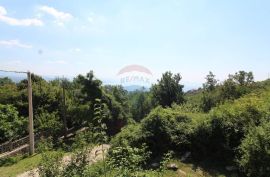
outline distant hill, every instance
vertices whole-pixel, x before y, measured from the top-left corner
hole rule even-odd
[[[130,86],[124,86],[124,89],[128,91],[129,92],[135,91],[138,90],[143,90],[148,91],[151,89],[149,87],[145,87],[137,85],[132,85]]]

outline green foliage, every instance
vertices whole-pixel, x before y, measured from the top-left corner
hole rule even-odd
[[[86,169],[89,164],[88,165],[87,156],[88,151],[86,150],[80,150],[82,151],[78,151],[73,155],[71,157],[71,161],[64,169],[61,175],[61,176],[70,177],[79,177],[84,176],[86,177],[85,172]]]
[[[158,168],[159,173],[160,173],[164,172],[167,168],[168,163],[172,160],[173,155],[173,151],[168,151],[168,152],[164,154],[161,160],[159,170]]]
[[[91,165],[86,168],[83,174],[85,175],[83,176],[90,177],[99,177],[104,176],[104,174],[109,172],[109,169],[105,169],[108,171],[104,171],[103,164],[104,163],[100,161],[100,162],[95,163]]]
[[[128,143],[128,145],[132,146],[133,147],[137,147],[142,144],[144,140],[143,139],[143,133],[141,128],[141,124],[130,124],[123,128],[120,133],[119,133],[114,137],[112,139],[110,143],[112,146],[113,147],[121,146],[123,142]]]
[[[22,117],[19,116],[17,111],[16,108],[11,105],[4,105],[0,104],[0,142],[3,142],[9,140],[15,139],[19,137],[26,132],[26,119]]]
[[[51,176],[57,177],[61,177],[62,172],[60,166],[61,168],[62,164],[63,153],[59,152],[46,152],[42,154],[42,159],[40,163],[39,171],[39,175],[42,177],[53,177]]]
[[[36,150],[38,153],[49,152],[47,151],[53,150],[53,144],[52,137],[50,137],[46,139],[43,138],[38,142]]]
[[[229,102],[224,104],[213,110],[210,115],[211,117],[211,123],[213,139],[212,138],[213,144],[221,154],[223,156],[227,153],[227,157],[229,157],[235,153],[236,149],[240,144],[241,140],[244,136],[248,132],[251,127],[257,126],[266,119],[269,114],[269,96],[268,98],[269,93],[266,94],[256,95],[255,94],[244,97],[233,102]]]
[[[46,111],[40,111],[40,115],[39,113],[36,117],[36,123],[37,131],[40,132],[44,132],[48,133],[48,134],[53,136],[57,136],[57,134],[59,134],[62,129],[63,125],[61,122],[60,118],[56,112],[50,113]]]
[[[270,122],[268,122],[256,127],[252,128],[242,142],[239,149],[240,149],[240,157],[238,161],[239,164],[241,169],[249,176],[260,177],[268,176],[270,174],[270,170],[269,166],[270,162]]]
[[[120,132],[121,128],[126,125],[129,121],[131,117],[130,112],[128,100],[128,95],[126,90],[124,90],[122,86],[116,86],[106,85],[108,86],[104,86],[102,100],[103,103],[105,103],[104,109],[106,109],[107,114],[107,118],[105,122],[107,126],[107,131],[108,135],[112,136],[119,132]]]
[[[216,146],[212,146],[211,142],[210,137],[212,137],[212,130],[209,117],[207,116],[201,116],[200,120],[196,123],[194,125],[194,131],[191,138],[191,147],[192,157],[197,160],[201,160],[206,158],[210,156],[211,157],[213,153],[215,148],[214,147]]]
[[[157,104],[162,106],[164,107],[169,106],[169,108],[172,104],[174,102],[178,104],[180,104],[184,102],[183,91],[184,90],[182,90],[184,86],[180,84],[180,82],[182,78],[180,74],[179,73],[174,75],[170,72],[165,72],[162,76],[161,80],[158,80],[158,83],[152,86],[151,91],[153,95],[153,98]]]
[[[207,75],[205,79],[206,79],[206,83],[204,85],[203,83],[203,88],[208,91],[213,91],[215,88],[217,84],[217,80],[215,79],[215,75],[210,71],[208,75]]]
[[[131,112],[133,119],[137,121],[138,122],[140,121],[151,111],[152,105],[150,92],[149,92],[142,90],[139,90],[129,93],[130,105]]]
[[[94,115],[93,126],[94,138],[95,142],[99,144],[103,144],[107,142],[108,140],[107,134],[106,133],[107,127],[103,120],[105,120],[107,115],[105,111],[104,112],[105,108],[106,105],[102,103],[100,99],[96,99],[95,101],[96,101],[94,108]]]
[[[150,114],[141,122],[142,130],[145,141],[151,150],[155,154],[159,154],[167,151],[170,149],[172,149],[180,151],[184,150],[190,146],[190,136],[192,132],[192,120],[186,115],[181,112],[175,111],[173,109],[169,108],[164,109],[164,108],[159,107],[153,110],[152,110]]]
[[[86,76],[79,75],[74,81],[81,85],[81,91],[84,95],[84,101],[93,101],[98,98],[100,99],[102,94],[101,86],[102,82],[99,80],[95,78],[93,71],[90,71],[90,72],[86,74]]]
[[[72,144],[71,148],[73,151],[76,150],[81,150],[88,146],[88,145],[93,143],[94,141],[94,135],[93,135],[94,133],[88,130],[81,132],[77,134],[76,135],[73,140],[73,144]]]
[[[116,169],[122,174],[130,173],[141,170],[144,165],[145,167],[147,160],[148,162],[150,153],[151,152],[147,151],[147,147],[144,144],[139,148],[129,146],[127,143],[123,142],[121,146],[119,146],[115,147],[110,150],[109,154],[108,165],[109,163],[111,169]]]
[[[9,157],[1,158],[0,161],[0,167],[3,166],[9,166],[15,164],[24,158],[25,157],[21,155],[17,155],[19,156]]]
[[[11,79],[7,77],[2,77],[4,78],[0,78],[0,86],[6,85],[9,84],[14,84],[14,83]]]

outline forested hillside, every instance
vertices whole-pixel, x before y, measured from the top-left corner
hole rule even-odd
[[[37,145],[37,153],[42,153],[42,161],[38,164],[41,176],[177,176],[181,172],[180,176],[197,176],[196,167],[204,171],[203,176],[248,176],[265,177],[270,175],[270,80],[255,82],[252,72],[240,71],[229,75],[225,81],[219,81],[211,71],[207,76],[201,88],[184,93],[181,82],[182,76],[177,73],[165,72],[159,80],[148,91],[143,89],[128,93],[122,86],[104,85],[91,71],[85,75],[79,75],[72,80],[61,78],[46,82],[41,76],[32,75],[33,91],[34,123],[35,133],[44,134],[43,138]],[[27,135],[28,111],[27,88],[27,80],[23,80],[17,83],[8,78],[0,78],[0,144],[9,141],[15,140]],[[111,146],[107,155],[102,161],[92,165],[85,162],[85,150],[95,145],[102,145],[107,143]],[[64,168],[58,168],[64,152],[74,152],[74,162]],[[67,135],[69,129],[79,129],[85,127],[86,131],[80,133],[73,137],[59,141],[59,137]],[[183,171],[178,163],[193,164],[192,172]],[[7,159],[2,160],[0,164],[5,165]]]

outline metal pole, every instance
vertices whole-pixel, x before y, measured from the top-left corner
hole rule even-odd
[[[31,72],[27,72],[28,78],[28,94],[29,110],[29,154],[32,155],[34,154],[34,135],[33,118],[33,113],[32,96],[32,89],[31,76]]]

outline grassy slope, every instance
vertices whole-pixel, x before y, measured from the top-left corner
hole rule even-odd
[[[3,177],[15,177],[15,176],[24,172],[32,169],[38,166],[39,163],[41,159],[41,154],[36,154],[36,155],[24,158],[23,158],[17,162],[13,163],[15,164],[1,166],[0,169],[0,176]]]
[[[3,177],[14,177],[17,175],[30,170],[37,167],[41,159],[41,154],[38,154],[33,156],[24,158],[13,164],[0,167],[0,176]],[[207,172],[203,170],[203,169],[199,167],[195,167],[194,164],[184,163],[174,160],[173,163],[176,163],[181,171],[185,172],[187,176],[194,177],[199,177],[206,176],[204,177],[219,176],[219,177],[228,176],[219,173],[215,171]],[[183,176],[179,171],[175,171],[177,172],[167,170],[167,171],[164,172],[162,176],[165,177],[179,177]],[[150,177],[155,177],[159,174],[158,173],[153,171],[145,171],[144,174],[146,174]]]

